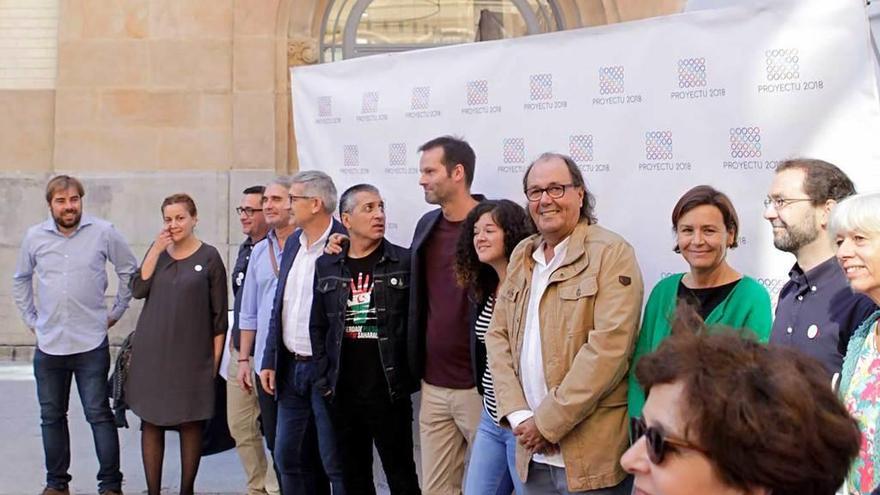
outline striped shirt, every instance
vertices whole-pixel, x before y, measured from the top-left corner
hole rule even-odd
[[[488,364],[481,379],[484,391],[483,402],[485,410],[496,424],[498,423],[497,405],[492,377]],[[494,296],[489,296],[475,322],[475,333],[480,343],[485,344],[485,336],[491,321],[495,300]]]

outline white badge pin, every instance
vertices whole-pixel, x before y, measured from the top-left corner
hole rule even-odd
[[[196,266],[195,264],[194,270],[198,272],[202,271],[203,268],[202,265],[198,264]]]
[[[815,339],[818,334],[818,329],[817,325],[813,324],[808,327],[807,331],[807,335],[809,339]]]

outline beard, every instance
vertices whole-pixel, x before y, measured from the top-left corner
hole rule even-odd
[[[440,201],[435,192],[430,192],[426,190],[424,192],[424,199],[426,203],[434,205],[440,204]]]
[[[73,209],[68,209],[63,211],[57,217],[53,212],[53,218],[56,224],[61,227],[69,229],[75,227],[81,221],[82,211]],[[65,220],[64,216],[70,213],[75,214],[71,220]]]
[[[816,223],[805,223],[802,225],[783,225],[785,231],[774,232],[774,246],[781,251],[795,253],[800,249],[816,240],[820,233]]]

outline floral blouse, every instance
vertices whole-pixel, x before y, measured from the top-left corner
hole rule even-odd
[[[871,493],[874,488],[873,484],[875,468],[879,467],[873,464],[872,455],[878,432],[874,429],[880,415],[880,352],[877,348],[875,338],[877,323],[867,337],[855,367],[848,392],[844,399],[844,403],[848,411],[857,422],[862,435],[858,457],[853,462],[846,484],[846,493],[853,495]]]

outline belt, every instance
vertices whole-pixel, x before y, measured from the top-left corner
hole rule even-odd
[[[314,360],[312,356],[301,355],[299,354],[293,353],[293,357],[295,361],[300,361],[305,362]]]

